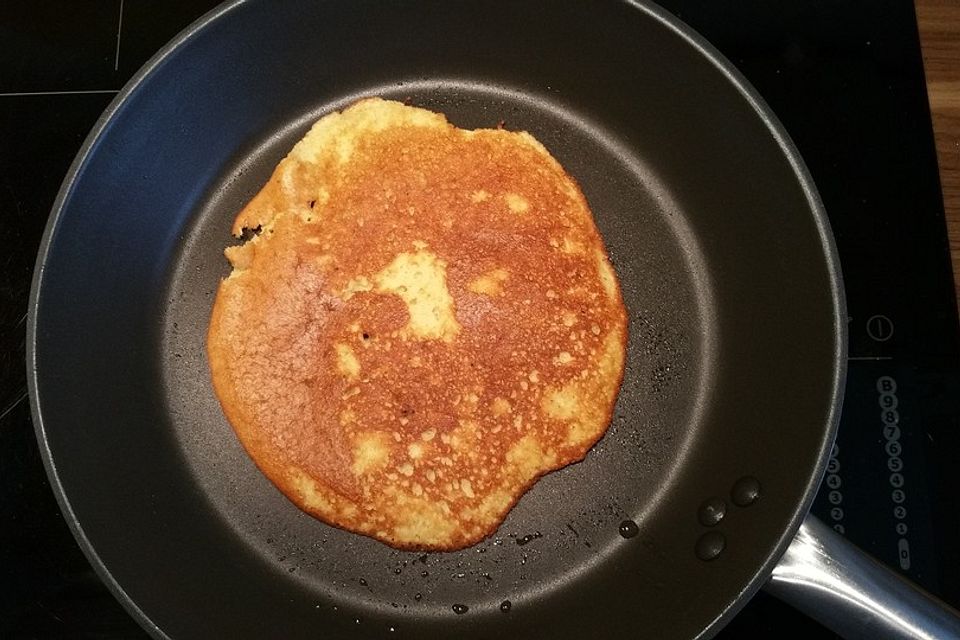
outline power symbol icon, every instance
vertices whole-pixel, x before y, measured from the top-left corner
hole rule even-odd
[[[866,321],[866,330],[869,337],[877,342],[886,342],[894,335],[894,324],[886,315],[873,315]]]

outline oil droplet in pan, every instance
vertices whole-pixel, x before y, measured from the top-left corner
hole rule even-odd
[[[632,520],[623,520],[619,526],[619,532],[622,537],[627,539],[635,537],[639,532],[639,526]]]
[[[698,510],[698,520],[702,526],[711,527],[718,525],[724,519],[727,509],[727,505],[725,501],[718,497],[714,497],[708,499],[701,504]]]
[[[516,540],[516,544],[520,546],[524,546],[534,540],[542,537],[542,534],[538,531],[532,534],[528,534]]]
[[[723,534],[715,530],[711,530],[703,534],[697,541],[695,545],[695,554],[700,560],[707,561],[713,560],[720,556],[726,545],[726,540]]]
[[[500,605],[499,607],[501,611],[505,613],[510,611],[510,610],[512,606],[511,602],[508,600],[504,600]]]
[[[734,504],[741,507],[749,506],[758,501],[761,495],[761,486],[759,480],[751,476],[745,476],[736,481],[731,490],[731,498]]]
[[[468,605],[460,604],[452,604],[452,609],[456,614],[460,615],[466,613],[469,609]]]

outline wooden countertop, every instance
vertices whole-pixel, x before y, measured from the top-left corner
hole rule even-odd
[[[915,4],[919,26],[930,105],[933,121],[954,273],[954,281],[960,301],[960,214],[960,3],[956,0],[916,0]]]

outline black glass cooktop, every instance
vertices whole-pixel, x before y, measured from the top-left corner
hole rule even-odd
[[[828,211],[839,247],[849,308],[850,350],[849,375],[840,433],[813,512],[861,547],[954,605],[960,605],[960,520],[952,501],[960,484],[960,395],[958,323],[939,182],[914,11],[911,0],[851,0],[841,3],[818,0],[662,0],[662,4],[707,37],[750,79],[783,122],[810,167]],[[24,339],[30,278],[42,231],[60,182],[90,127],[118,90],[149,56],[215,2],[124,0],[90,3],[53,0],[42,3],[4,3],[0,8],[0,338],[0,604],[0,638],[131,638],[145,635],[99,582],[67,529],[47,481],[35,441],[26,397]],[[833,638],[833,634],[761,592],[720,637]],[[801,388],[783,388],[785,396],[803,393]]]

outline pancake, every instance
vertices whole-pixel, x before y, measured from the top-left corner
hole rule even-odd
[[[234,268],[218,289],[208,335],[208,352],[214,388],[230,424],[256,465],[298,507],[327,523],[403,549],[452,550],[473,544],[493,533],[522,494],[542,475],[582,459],[608,427],[623,374],[627,321],[619,285],[582,192],[548,151],[528,133],[497,129],[459,130],[437,113],[371,97],[320,119],[277,167],[269,181],[235,218],[233,234],[254,236],[224,252]]]

